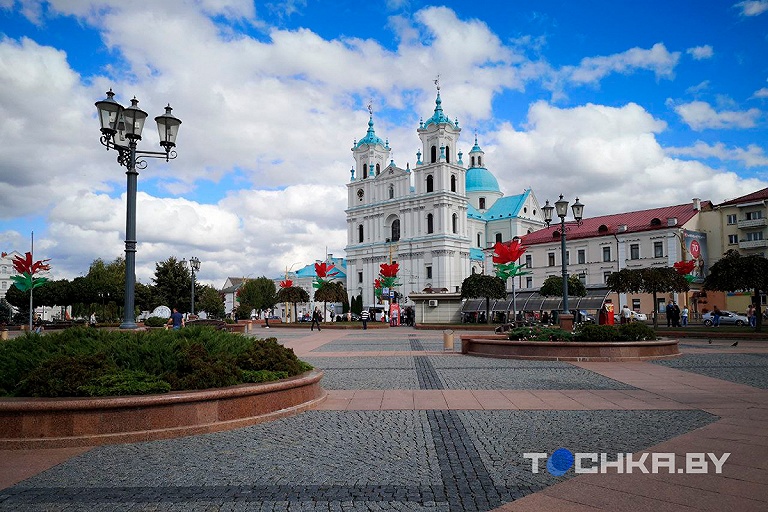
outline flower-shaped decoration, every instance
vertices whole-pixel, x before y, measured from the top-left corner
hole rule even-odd
[[[289,288],[293,286],[293,281],[288,279],[285,280],[280,282],[279,285],[282,288]]]
[[[690,284],[695,278],[691,273],[694,269],[696,264],[696,260],[689,260],[687,261],[679,261],[674,263],[673,266],[677,273],[683,275],[684,277]]]
[[[376,279],[374,289],[377,294],[377,297],[381,298],[381,294],[384,288],[391,289],[399,285],[397,274],[399,270],[399,263],[394,263],[390,264],[380,264],[380,274],[378,279]]]
[[[16,287],[22,291],[28,291],[44,284],[49,280],[45,277],[35,277],[36,274],[49,271],[51,266],[46,263],[49,259],[32,262],[32,254],[28,251],[24,258],[18,256],[14,257],[13,262],[14,269],[21,275],[11,276]]]
[[[527,248],[522,245],[519,240],[514,240],[505,243],[497,242],[494,247],[493,261],[495,269],[496,276],[505,281],[509,278],[532,273],[529,271],[523,271],[524,264],[518,264],[514,263],[520,258]]]
[[[381,299],[382,293],[382,280],[378,278],[374,280],[374,292],[375,296],[377,299]]]
[[[335,268],[335,264],[328,264],[324,262],[320,263],[315,263],[315,271],[316,275],[315,280],[313,283],[313,288],[321,288],[333,278],[338,275],[338,271],[334,272],[330,272]]]

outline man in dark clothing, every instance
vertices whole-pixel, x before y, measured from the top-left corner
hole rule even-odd
[[[184,325],[184,321],[183,316],[175,307],[167,323],[168,324],[172,324],[172,328],[175,330],[181,329]]]
[[[666,314],[667,327],[671,327],[672,325],[673,308],[672,303],[668,303],[666,306],[665,310]]]
[[[317,324],[318,330],[319,332],[321,330],[320,326],[321,314],[318,308],[315,308],[315,309],[312,315],[311,322],[311,330],[315,330],[314,329],[315,324]]]
[[[365,331],[367,328],[367,323],[369,319],[369,311],[364,309],[361,313],[361,317],[363,328]]]

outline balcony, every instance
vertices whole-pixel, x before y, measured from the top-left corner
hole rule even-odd
[[[753,228],[762,227],[768,225],[768,218],[757,218],[759,219],[743,220],[737,220],[737,227],[740,229],[749,229]]]
[[[756,249],[766,247],[768,247],[768,239],[764,239],[760,240],[743,240],[739,241],[739,249]]]

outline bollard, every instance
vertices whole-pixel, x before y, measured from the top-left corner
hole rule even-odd
[[[448,329],[443,331],[444,351],[454,351],[454,332]]]
[[[8,331],[5,329],[4,329],[0,331],[0,339],[3,340],[8,340]]]

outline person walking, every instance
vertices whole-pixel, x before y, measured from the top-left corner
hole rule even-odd
[[[177,308],[173,308],[173,311],[168,321],[167,320],[167,325],[172,325],[172,330],[178,330],[185,326],[184,316],[179,312]]]
[[[313,312],[312,314],[311,321],[311,330],[314,330],[315,323],[316,324],[319,332],[321,330],[320,323],[321,318],[321,314],[318,308],[316,307]]]
[[[95,328],[97,324],[97,321],[95,313],[93,311],[90,317],[89,322],[90,327],[91,327]]]
[[[746,314],[746,315],[748,319],[748,323],[750,327],[755,327],[756,325],[756,310],[755,308],[751,303],[747,309]]]
[[[626,304],[622,308],[621,312],[620,321],[621,324],[627,324],[631,322],[631,311]]]
[[[687,327],[688,325],[689,310],[687,306],[684,305],[684,306],[681,312],[681,323],[682,327]]]
[[[680,327],[680,313],[681,315],[680,309],[675,300],[672,303],[672,327]]]
[[[671,302],[666,305],[665,311],[666,315],[667,328],[672,326],[672,315],[673,307]]]
[[[367,329],[367,325],[369,318],[369,313],[367,309],[364,309],[361,313],[361,319],[363,327],[363,331]]]
[[[712,319],[713,323],[713,327],[719,327],[720,325],[721,310],[717,306],[713,306]]]

